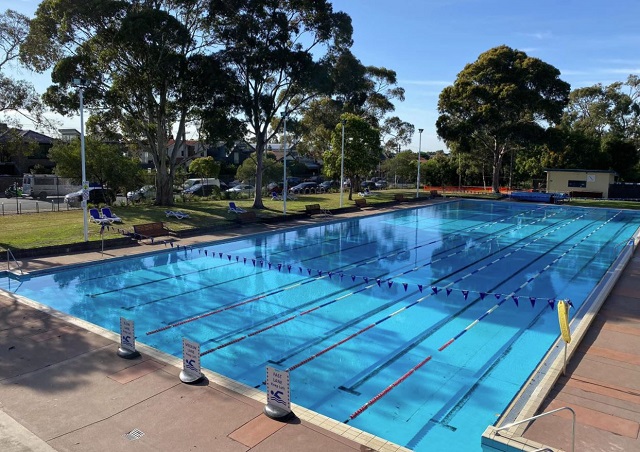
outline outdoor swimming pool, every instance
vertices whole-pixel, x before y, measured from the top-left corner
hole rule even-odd
[[[202,366],[251,386],[264,387],[265,365],[291,370],[292,402],[417,451],[448,450],[481,450],[480,437],[487,426],[494,423],[559,335],[556,312],[549,308],[559,299],[570,299],[577,310],[640,225],[637,212],[504,202],[457,201],[369,217],[329,223],[211,244],[197,248],[170,248],[153,254],[43,273],[20,281],[2,281],[0,287],[11,287],[16,293],[114,331],[118,331],[120,316],[136,321],[137,340],[181,358],[183,336],[201,344]]]

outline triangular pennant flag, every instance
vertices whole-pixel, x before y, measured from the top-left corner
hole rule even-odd
[[[353,280],[355,283],[356,276],[355,275],[351,275],[352,282]]]
[[[256,266],[256,260],[255,259],[251,259],[254,267]]]
[[[268,268],[271,269],[272,265],[272,263],[270,262],[268,262]]]
[[[378,277],[378,279],[376,279],[376,281],[379,287],[381,286],[381,281]]]
[[[247,257],[243,258],[243,263],[246,264],[247,258],[245,258]]]
[[[317,272],[319,276],[322,276],[323,272],[322,270],[318,270]]]
[[[408,283],[402,283],[403,286],[405,291],[406,292],[408,288]]]
[[[439,288],[435,286],[432,286],[431,289],[434,295],[435,293],[437,296],[437,294],[439,290]]]
[[[170,244],[173,249],[174,245],[172,241]]]
[[[344,273],[341,272],[339,276],[340,276],[340,280],[341,279],[344,277]]]
[[[550,309],[554,310],[555,300],[556,299],[548,299],[548,303],[550,307]]]
[[[199,248],[198,250],[198,254],[201,254],[201,250]]]
[[[227,255],[228,259],[228,261],[231,261],[232,256],[231,255]]]
[[[422,293],[423,291],[423,286],[419,284],[417,286],[420,292]]]
[[[446,289],[447,295],[448,296],[449,296],[453,290],[454,289],[448,288]]]
[[[236,263],[237,262],[239,262],[239,256],[235,256]]]
[[[259,262],[261,268],[263,266],[264,262],[265,261],[261,260]]]
[[[282,265],[280,262],[278,265],[278,271],[281,271]]]
[[[290,273],[291,271],[292,266],[291,265],[287,265],[287,268]]]
[[[205,249],[204,252],[206,257],[207,255],[208,257],[208,250]]]
[[[393,281],[392,280],[388,280],[387,282],[388,284],[388,288],[391,288],[393,284]]]
[[[530,302],[532,307],[535,307],[536,299],[535,297],[529,297]]]
[[[333,274],[330,270],[328,273],[329,278],[332,279],[332,274]]]
[[[493,295],[495,296],[495,298],[499,300],[501,298],[501,294],[497,293]]]
[[[511,297],[518,308],[519,305],[519,301],[517,296],[514,295]]]
[[[223,253],[221,252],[218,253],[220,259],[221,258],[223,257]]]
[[[569,306],[574,307],[573,304],[570,299],[568,299],[566,300]]]
[[[467,300],[469,294],[469,290],[463,290],[461,291],[463,295],[465,300]]]
[[[482,292],[480,292],[479,295],[481,300],[485,300],[484,299],[486,295],[486,293]]]
[[[307,269],[308,275],[311,275],[312,270],[311,269]]]
[[[369,279],[368,277],[364,276],[363,279],[365,282],[366,283],[368,283]]]
[[[301,274],[303,270],[302,267],[299,267],[299,271]]]

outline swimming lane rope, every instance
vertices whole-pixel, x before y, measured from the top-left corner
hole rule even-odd
[[[621,212],[618,212],[608,220],[572,246],[560,255],[516,289],[471,323],[451,339],[437,349],[440,353],[464,334],[497,309],[508,299],[514,297],[516,293],[525,287],[541,274],[547,270],[588,238],[615,218]],[[351,420],[356,418],[411,375],[434,357],[430,355],[423,360],[362,406],[351,414],[349,418],[343,422],[347,423]],[[570,299],[566,301],[571,305]]]

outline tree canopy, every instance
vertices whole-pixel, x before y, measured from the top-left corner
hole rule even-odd
[[[344,171],[345,179],[351,179],[349,199],[352,199],[353,187],[357,187],[361,177],[366,175],[377,167],[382,157],[382,150],[380,144],[380,134],[379,130],[371,126],[366,120],[359,116],[347,113],[341,116],[341,120],[345,120],[344,131]],[[338,123],[333,131],[331,149],[323,154],[325,175],[340,180],[342,160],[342,123]]]
[[[324,93],[330,93],[334,90],[330,76],[333,58],[351,45],[352,26],[350,18],[342,12],[334,12],[331,3],[325,0],[295,0],[284,2],[277,0],[211,0],[210,5],[211,25],[222,47],[221,54],[222,58],[231,71],[238,88],[236,102],[239,107],[239,115],[251,137],[248,141],[256,150],[256,192],[253,208],[263,208],[262,195],[262,180],[265,148],[268,142],[281,127],[280,120],[275,130],[269,127],[282,111],[292,115],[311,100]]]
[[[544,132],[549,125],[559,123],[568,100],[570,85],[560,79],[560,72],[554,67],[536,58],[529,57],[525,53],[503,45],[482,53],[475,62],[467,65],[458,75],[454,84],[445,88],[440,95],[438,105],[439,117],[436,124],[438,134],[447,144],[456,148],[458,152],[487,152],[491,157],[493,192],[499,192],[501,169],[504,157],[510,152],[523,146],[542,142],[545,136]]]
[[[116,0],[90,0],[83,2],[71,0],[44,0],[38,7],[30,32],[21,48],[21,59],[39,72],[52,67],[52,85],[44,96],[45,102],[64,115],[78,110],[78,95],[73,79],[83,79],[86,104],[93,114],[95,124],[102,124],[102,129],[119,131],[121,135],[148,151],[152,156],[157,172],[157,204],[170,206],[173,202],[173,176],[177,157],[183,146],[187,123],[199,116],[218,124],[226,116],[217,109],[229,110],[228,96],[224,95],[229,80],[218,57],[211,49],[213,38],[204,21],[209,2],[204,0],[188,0],[176,2],[171,0],[128,2]],[[167,144],[172,137],[175,142],[171,147]]]

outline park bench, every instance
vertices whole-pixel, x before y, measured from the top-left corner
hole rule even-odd
[[[136,234],[145,237],[153,237],[164,236],[168,235],[171,231],[165,227],[163,222],[154,222],[150,223],[135,225],[133,226],[134,234]]]
[[[362,208],[367,206],[367,202],[365,198],[358,198],[354,200],[355,203],[358,208]]]
[[[329,215],[332,213],[328,210],[320,208],[322,207],[318,204],[311,204],[305,206],[305,213],[309,215],[320,214],[325,215]]]

